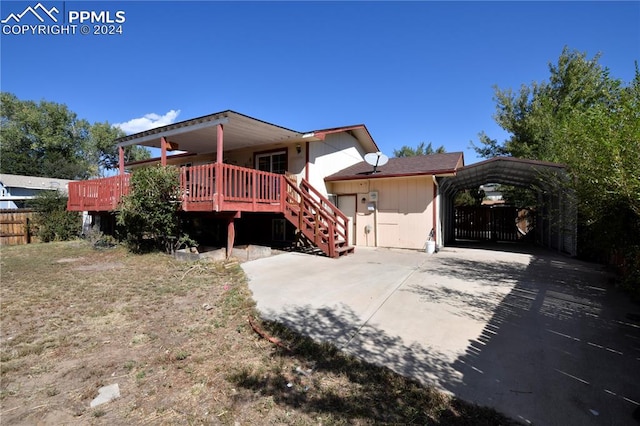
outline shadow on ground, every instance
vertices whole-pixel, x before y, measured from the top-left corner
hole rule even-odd
[[[230,377],[231,381],[246,389],[273,397],[274,402],[311,413],[328,414],[340,421],[372,424],[493,425],[508,425],[517,423],[490,408],[480,407],[458,399],[452,399],[433,387],[428,387],[411,377],[434,373],[440,363],[437,354],[427,352],[418,345],[404,346],[400,338],[387,335],[384,331],[368,327],[358,330],[359,317],[344,305],[342,310],[301,308],[285,312],[288,320],[281,323],[271,322],[262,323],[268,333],[287,343],[289,349],[278,349],[278,356],[292,359],[301,366],[293,371],[282,371],[276,374],[259,371],[242,371]],[[358,346],[356,351],[345,350],[355,334],[368,342],[365,346]],[[402,376],[383,365],[393,356],[397,365],[403,365]],[[345,386],[326,386],[318,380],[330,380],[333,376],[338,384],[347,381]],[[447,375],[447,365],[441,364],[439,374]]]
[[[436,255],[425,262],[397,290],[385,304],[390,304],[395,296],[416,296],[418,308],[405,314],[415,316],[415,322],[422,321],[421,312],[435,307],[466,324],[474,325],[481,332],[456,351],[447,346],[447,336],[442,342],[410,341],[377,325],[376,318],[360,318],[347,304],[339,303],[328,307],[291,306],[269,316],[298,332],[376,365],[383,366],[425,384],[432,384],[474,404],[492,407],[525,424],[563,425],[615,425],[636,424],[640,395],[640,323],[637,316],[640,309],[609,284],[611,277],[599,266],[537,250],[524,254],[474,256],[471,250],[458,255],[454,251]],[[345,375],[360,387],[357,392],[344,395],[339,392],[319,395],[302,390],[292,398],[286,389],[286,379],[265,382],[260,376],[235,377],[240,385],[257,391],[268,387],[278,402],[335,414],[346,420],[362,418],[372,422],[439,424],[455,424],[455,410],[446,411],[440,419],[431,411],[422,410],[425,401],[414,393],[411,382],[399,382],[384,369],[373,371],[325,346],[306,343],[294,349],[294,354],[306,357],[313,368]],[[507,420],[493,417],[473,420],[468,424],[499,424]],[[286,338],[286,333],[274,325],[272,331]],[[434,327],[431,323],[423,322],[422,327]]]
[[[636,422],[640,397],[640,324],[633,320],[640,307],[630,303],[625,295],[608,285],[611,277],[599,266],[543,252],[535,252],[526,268],[522,271],[497,262],[489,266],[452,258],[437,269],[436,274],[452,274],[470,280],[499,283],[514,279],[515,285],[493,310],[492,315],[478,338],[470,342],[465,354],[457,359],[452,367],[463,375],[462,381],[446,387],[458,396],[480,404],[493,406],[520,420],[537,424],[579,425],[590,424],[632,424]],[[462,297],[447,299],[447,303],[467,304],[470,312],[482,305],[484,301]],[[429,290],[420,289],[429,296]]]

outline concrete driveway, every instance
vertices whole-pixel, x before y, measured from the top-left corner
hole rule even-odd
[[[640,309],[608,284],[611,278],[598,266],[540,251],[525,254],[494,250],[465,248],[448,248],[433,255],[415,251],[358,248],[355,254],[337,260],[296,253],[289,253],[242,264],[259,310],[265,318],[282,322],[316,339],[329,341],[345,351],[442,389],[474,403],[490,406],[522,422],[546,425],[614,425],[637,424],[640,400]]]

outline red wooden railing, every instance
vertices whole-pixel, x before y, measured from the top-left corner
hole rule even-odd
[[[105,178],[82,181],[70,182],[68,186],[69,195],[67,208],[71,211],[110,211],[116,208],[122,196],[128,194],[130,174],[124,174]]]
[[[183,195],[183,210],[188,211],[263,211],[280,212],[283,201],[281,193],[282,183],[282,175],[231,165],[214,163],[205,165],[186,167],[181,168],[181,187]],[[219,175],[222,179],[217,179]]]
[[[252,211],[262,211],[265,209],[260,205],[267,206],[275,206],[266,209],[272,211],[276,210],[280,212],[280,207],[282,203],[282,196],[281,192],[282,184],[282,175],[231,165],[223,164],[221,168],[222,174],[222,188],[220,188],[221,200],[221,204],[234,203],[249,203],[253,205]]]
[[[282,183],[282,175],[225,164],[208,164],[180,168],[180,186],[183,197],[182,208],[186,211],[262,211],[281,212],[284,200],[281,193]],[[69,183],[69,192],[68,209],[74,211],[110,211],[116,209],[121,197],[129,192],[129,173],[111,177]]]
[[[183,196],[182,208],[186,211],[215,211],[217,202],[215,183],[216,181],[216,164],[207,164],[187,167],[181,167],[180,180],[180,185]]]
[[[282,175],[226,164],[212,164],[184,167],[180,168],[180,186],[182,194],[182,210],[187,211],[239,211],[284,213],[285,217],[291,222],[314,244],[330,257],[337,257],[341,254],[354,250],[348,244],[348,219],[341,211],[307,182],[304,178],[299,186],[292,180]],[[114,211],[123,196],[129,193],[130,174],[125,174],[107,178],[76,182],[70,182],[69,188],[68,211]]]
[[[283,210],[285,217],[292,223],[317,247],[330,257],[336,257],[353,251],[353,247],[348,246],[348,219],[342,212],[327,199],[318,192],[304,179],[299,186],[289,179],[282,179],[287,186],[284,191],[285,199]]]
[[[303,178],[300,184],[300,189],[310,197],[315,200],[321,209],[325,212],[327,217],[334,223],[335,231],[337,240],[348,242],[348,219],[341,211],[306,180]]]

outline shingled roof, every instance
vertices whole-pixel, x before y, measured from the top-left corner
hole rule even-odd
[[[455,152],[451,153],[436,154],[396,158],[390,158],[387,164],[377,168],[377,172],[373,174],[373,167],[364,161],[351,166],[325,178],[325,181],[333,181],[366,179],[424,175],[450,175],[455,173],[460,167],[464,166],[464,158],[462,152]]]

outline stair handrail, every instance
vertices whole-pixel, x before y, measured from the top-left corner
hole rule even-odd
[[[336,224],[336,232],[342,236],[347,243],[348,241],[348,224],[349,222],[347,216],[342,211],[323,195],[305,179],[301,178],[300,188],[303,192],[307,192],[316,205],[318,207],[323,211],[334,218],[333,222]],[[341,218],[342,223],[335,219],[336,218]]]
[[[302,228],[303,220],[306,225],[314,226],[314,237],[308,236],[318,247],[326,246],[325,253],[331,257],[335,255],[334,239],[335,219],[326,212],[313,198],[303,191],[290,179],[284,178],[287,188],[283,188],[285,195],[285,207],[293,205],[298,207],[299,222],[297,225],[300,230],[304,232]],[[315,223],[311,223],[303,217],[305,211],[314,216]],[[326,237],[327,241],[322,241],[322,237],[318,227],[326,231]]]
[[[318,214],[320,214],[322,218],[328,222],[335,222],[333,215],[316,200],[309,196],[301,189],[295,185],[288,179],[286,179],[289,187],[294,190],[302,200],[306,200],[310,202],[313,207],[316,208]],[[341,212],[329,201],[323,197],[326,202],[330,204],[335,209],[339,216],[345,220],[347,220],[346,216]],[[299,203],[300,199],[295,202]]]

